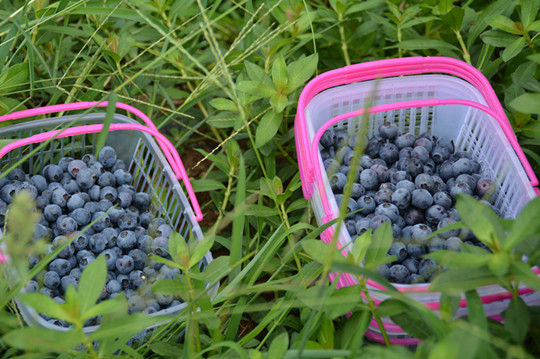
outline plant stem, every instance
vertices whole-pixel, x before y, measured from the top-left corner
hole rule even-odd
[[[342,24],[343,18],[342,14],[338,11],[338,19],[339,23],[338,27],[339,31],[341,44],[341,48],[343,53],[345,62],[347,66],[352,64],[351,63],[350,58],[348,52],[348,47],[345,36],[344,28]]]
[[[460,32],[459,30],[454,30],[454,32],[457,38],[462,50],[464,59],[468,64],[472,65],[471,61],[470,54],[464,42]]]
[[[364,291],[367,301],[371,311],[378,325],[386,345],[387,346],[391,346],[386,330],[383,324],[381,319],[377,314],[375,305],[368,291],[365,278],[361,277],[358,277],[359,280],[362,288],[362,291]]]

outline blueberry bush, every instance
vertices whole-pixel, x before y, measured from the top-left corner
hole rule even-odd
[[[350,64],[409,56],[446,56],[460,59],[478,68],[490,81],[534,170],[540,175],[539,0],[364,0],[202,1],[198,0],[9,0],[0,2],[0,113],[79,101],[109,101],[112,112],[117,101],[133,105],[149,116],[179,151],[206,216],[201,223],[205,239],[197,244],[164,227],[167,236],[152,236],[153,260],[169,268],[150,288],[157,298],[140,300],[128,290],[111,296],[121,285],[139,286],[142,256],[133,254],[133,237],[156,231],[155,225],[132,230],[110,247],[106,220],[133,200],[144,209],[149,198],[124,190],[133,174],[113,171],[100,175],[97,192],[90,167],[84,168],[85,157],[52,164],[44,171],[27,174],[16,168],[1,168],[0,215],[3,227],[0,249],[10,260],[0,263],[0,357],[5,358],[140,357],[338,358],[373,357],[532,358],[540,355],[540,306],[527,306],[518,293],[521,284],[540,292],[540,279],[531,272],[531,266],[540,265],[540,200],[532,200],[516,219],[500,219],[494,209],[469,195],[483,196],[490,188],[489,181],[474,177],[474,163],[460,160],[447,141],[420,137],[412,160],[409,171],[386,172],[384,165],[401,161],[399,149],[407,147],[413,139],[396,133],[391,124],[380,129],[385,141],[378,150],[379,160],[360,173],[360,182],[351,182],[333,156],[324,159],[337,170],[331,180],[337,194],[355,200],[341,203],[340,219],[318,227],[311,207],[302,195],[294,137],[294,119],[299,92],[314,75]],[[396,290],[380,266],[398,261],[391,275],[395,282],[415,271],[429,272],[436,264],[445,270],[431,278],[431,288],[440,292],[440,316]],[[423,342],[415,348],[393,345],[372,341],[363,334],[372,320],[378,323],[386,316]],[[496,282],[511,294],[510,304],[497,321],[485,315],[477,287]],[[347,257],[318,238],[325,227],[334,223],[358,234],[365,227]],[[415,224],[413,236],[431,238],[433,251],[393,240],[391,223],[394,216]],[[67,326],[62,332],[26,324],[19,313],[16,300]],[[101,134],[92,160],[114,169],[114,161],[104,144],[105,132]],[[340,272],[354,276],[360,285],[337,290],[327,275]],[[387,289],[388,299],[376,306],[366,289],[369,278]],[[61,258],[69,263],[72,252],[82,253],[83,270],[64,275]],[[377,211],[380,224],[360,219],[348,223],[347,207],[356,215],[360,210]],[[168,317],[145,314],[170,305],[175,300],[182,301],[184,309]],[[84,230],[89,222],[97,235],[62,238],[60,231]],[[471,231],[475,245],[462,244],[448,231]],[[134,274],[109,273],[114,256]],[[216,259],[202,272],[197,264],[209,249]],[[445,191],[429,191],[453,179],[454,170],[462,176]],[[467,299],[468,316],[455,317],[461,298]],[[84,329],[90,319],[100,317],[100,328],[93,332]],[[360,158],[376,145],[370,142],[358,146]],[[432,163],[438,167],[438,179],[423,166]],[[388,175],[395,187],[380,184],[380,176]],[[101,197],[117,207],[100,208]],[[170,257],[158,255],[167,243]],[[217,294],[210,295],[208,288],[219,283]],[[439,232],[433,231],[438,224],[451,225]],[[130,228],[129,218],[115,220]],[[138,212],[140,223],[151,221]],[[0,147],[11,141],[1,138]]]

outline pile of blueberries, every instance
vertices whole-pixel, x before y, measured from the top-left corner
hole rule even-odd
[[[72,284],[76,289],[82,271],[99,256],[105,256],[108,271],[107,279],[99,300],[112,298],[122,291],[126,294],[130,312],[141,312],[149,314],[180,304],[173,296],[155,295],[150,290],[151,283],[159,279],[171,279],[181,272],[151,260],[149,255],[168,257],[168,239],[173,229],[164,219],[155,217],[150,211],[151,198],[148,193],[136,191],[132,184],[132,175],[128,172],[125,164],[117,155],[113,147],[105,146],[96,157],[88,153],[79,160],[68,157],[61,158],[58,163],[45,166],[41,175],[26,175],[22,169],[14,169],[0,181],[0,214],[5,214],[6,207],[10,204],[17,193],[24,191],[34,200],[42,215],[35,227],[33,240],[44,239],[51,243],[49,248],[51,252],[73,237],[73,242],[62,250],[49,264],[47,269],[28,282],[25,288],[27,292],[40,292],[49,296],[59,303],[63,303],[66,289]],[[42,259],[38,256],[31,256],[28,263],[31,269]],[[45,317],[53,324],[67,326],[61,320]],[[94,325],[99,323],[99,318],[92,318],[85,324]]]
[[[377,267],[377,272],[394,283],[411,284],[427,282],[443,269],[433,260],[421,257],[425,254],[442,249],[460,251],[462,242],[487,248],[469,231],[454,229],[425,240],[432,232],[460,220],[455,207],[456,196],[462,193],[474,196],[493,208],[489,202],[482,199],[491,197],[494,185],[490,179],[482,177],[480,163],[472,159],[468,152],[455,151],[454,142],[443,136],[437,137],[427,132],[417,136],[411,133],[400,133],[396,124],[386,121],[378,127],[378,135],[368,139],[364,153],[359,160],[359,167],[350,188],[351,196],[347,204],[346,228],[353,240],[369,229],[374,231],[386,222],[391,223],[394,239],[388,254],[398,257],[395,262]],[[339,206],[346,190],[349,167],[355,156],[354,149],[358,136],[349,136],[346,129],[329,128],[320,139],[322,160],[332,189]]]

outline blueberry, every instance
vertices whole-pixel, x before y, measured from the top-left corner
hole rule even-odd
[[[405,160],[405,167],[400,169],[405,171],[407,172],[414,178],[418,175],[424,172],[424,166],[423,164],[419,159],[411,157],[411,158]]]
[[[447,210],[451,208],[452,204],[453,203],[452,198],[448,192],[444,192],[442,191],[440,192],[436,192],[433,196],[433,200],[434,204],[439,205],[443,207]]]
[[[430,207],[433,203],[433,198],[432,196],[427,190],[423,189],[417,189],[411,192],[411,204],[416,207],[422,209],[426,209]]]
[[[118,233],[116,229],[111,227],[107,227],[109,228],[106,228],[101,232],[105,237],[107,241],[107,248],[112,248],[116,246],[117,238]]]
[[[24,171],[19,168],[13,168],[7,175],[7,179],[11,181],[25,181],[25,175]]]
[[[53,289],[45,287],[42,287],[39,292],[51,298],[57,297],[59,295],[59,291],[57,289]]]
[[[58,164],[62,169],[65,173],[68,170],[69,164],[70,163],[74,160],[73,159],[72,157],[62,157],[58,162]]]
[[[383,203],[390,203],[392,199],[393,192],[389,189],[385,188],[381,188],[380,190],[375,193],[374,198],[377,205],[379,205]]]
[[[74,254],[76,248],[75,247],[73,243],[71,243],[68,245],[58,253],[58,257],[66,259]],[[65,236],[56,236],[52,242],[52,249],[55,249],[61,246],[68,241],[69,241],[69,238]]]
[[[51,202],[61,207],[66,207],[67,203],[71,196],[64,188],[58,188],[54,190],[53,191],[51,197]]]
[[[457,229],[449,230],[440,234],[441,237],[446,239],[452,237],[456,237],[460,234],[460,230],[459,228]],[[447,226],[456,222],[456,220],[452,218],[445,218],[441,219],[437,226],[437,230],[441,229]]]
[[[347,181],[347,177],[343,173],[337,172],[330,177],[329,180],[332,190],[335,193],[342,193],[343,188]]]
[[[414,273],[410,275],[408,284],[415,284],[424,283],[424,279],[421,275]]]
[[[37,282],[33,280],[29,280],[25,285],[24,287],[24,291],[28,293],[32,292],[37,292],[39,288],[39,286]]]
[[[481,178],[476,184],[475,188],[475,192],[478,196],[483,197],[485,196],[489,198],[493,193],[495,190],[495,186],[493,182],[488,178]]]
[[[140,270],[144,269],[146,261],[146,255],[144,251],[138,248],[136,248],[129,251],[128,255],[133,259],[134,263],[134,268],[136,269],[140,269]],[[138,246],[138,243],[135,245]]]
[[[361,196],[365,195],[366,191],[364,187],[361,184],[357,183],[352,183],[351,186],[352,187],[351,192],[351,198],[358,200]],[[343,191],[344,193],[346,190],[346,188],[348,184],[347,183]],[[141,217],[141,221],[142,223],[142,219]]]
[[[132,181],[132,175],[128,172],[124,170],[119,169],[114,172],[115,178],[116,176],[116,181],[117,185],[130,184]]]
[[[453,166],[454,162],[449,160],[447,160],[440,164],[438,168],[438,174],[443,181],[449,181],[447,180],[453,177]]]
[[[113,208],[113,203],[110,201],[106,199],[103,199],[98,202],[98,211],[105,212],[107,212],[112,206]]]
[[[67,207],[69,211],[74,211],[75,209],[79,209],[83,208],[85,203],[86,203],[85,198],[82,193],[76,193],[72,195],[71,195],[68,200],[66,204]]]
[[[404,239],[408,239],[407,243],[406,244],[412,240],[412,225],[406,225],[408,226],[404,226],[402,231],[402,235]]]
[[[416,177],[414,182],[417,188],[426,190],[430,192],[432,192],[434,188],[434,182],[433,177],[427,174],[423,173],[421,173]]]
[[[389,268],[387,264],[383,264],[375,268],[375,272],[381,276],[387,279],[389,278],[390,273]]]
[[[72,268],[68,260],[60,258],[55,259],[49,263],[49,271],[53,271],[57,273],[61,277],[68,274]]]
[[[453,177],[456,177],[462,174],[471,174],[472,172],[472,164],[470,160],[466,158],[461,158],[454,162],[452,166]]]
[[[87,191],[88,194],[91,200],[96,202],[100,200],[101,191],[101,187],[97,185],[92,185]]]
[[[391,223],[391,219],[384,215],[375,215],[374,217],[370,219],[370,226],[373,230],[374,231],[376,230],[382,225],[386,222],[387,222]]]
[[[345,225],[348,232],[351,237],[355,236],[357,232],[356,231],[356,226],[355,228],[356,222],[356,221],[352,219],[345,221]]]
[[[394,122],[385,121],[384,123],[380,125],[378,129],[379,135],[382,139],[393,140],[398,136],[399,131],[397,126]]]
[[[110,186],[115,187],[116,185],[116,177],[110,172],[106,171],[98,178],[97,183],[100,187],[105,187]]]
[[[153,241],[152,245],[154,253],[159,256],[164,257],[168,256],[168,239],[164,237],[155,237]]]
[[[355,230],[358,235],[360,235],[364,233],[366,231],[371,228],[370,221],[370,219],[368,218],[361,218],[355,222]]]
[[[350,198],[349,197],[347,204],[346,213],[356,212],[355,211],[359,208],[357,203],[354,199]],[[336,198],[337,201],[338,199],[338,206],[341,206],[341,199]],[[343,196],[341,195],[337,195],[341,197]],[[158,236],[159,234],[159,229],[158,231]],[[166,226],[168,226],[167,224]],[[161,229],[161,226],[160,227]]]
[[[98,211],[98,205],[96,202],[92,201],[90,202],[86,202],[83,208],[89,212],[92,215]]]
[[[444,181],[437,175],[432,175],[432,179],[434,184],[433,188],[433,192],[445,191],[446,189],[446,185]]]
[[[389,268],[389,281],[392,282],[396,283],[400,283],[404,284],[409,282],[408,281],[410,274],[409,270],[404,266],[399,264],[395,264]]]
[[[142,286],[145,282],[146,281],[146,277],[142,271],[140,270],[133,270],[129,275],[129,280],[131,284],[134,288],[138,288]]]
[[[364,169],[360,174],[360,183],[365,189],[370,190],[377,188],[378,184],[378,176],[376,172],[370,169]]]
[[[334,129],[333,138],[334,143],[334,147],[338,148],[345,145],[348,141],[348,135],[346,130],[344,129]]]
[[[401,264],[407,268],[411,274],[414,273],[418,273],[419,267],[419,261],[415,258],[406,258]]]
[[[110,272],[116,268],[116,261],[118,257],[117,253],[113,250],[109,248],[110,249],[105,249],[101,254],[105,256],[107,267],[107,268]]]
[[[92,215],[89,211],[83,208],[77,208],[70,213],[70,217],[74,219],[76,223],[80,226],[84,226],[88,225],[91,221]]]
[[[414,183],[408,180],[401,180],[403,181],[399,181],[396,185],[396,191],[401,188],[405,189],[410,193],[416,189],[416,187]]]
[[[428,242],[428,249],[429,253],[445,249],[446,245],[446,240],[438,236],[436,236],[431,238]]]
[[[411,199],[411,195],[409,191],[407,189],[403,188],[398,188],[393,192],[392,196],[391,201],[399,210],[404,210],[408,208],[410,204]]]
[[[72,218],[68,216],[59,216],[56,222],[57,228],[60,234],[68,234],[73,232],[77,230],[78,226],[77,222]]]
[[[416,140],[416,138],[413,134],[409,133],[399,135],[395,140],[396,145],[400,150],[406,147],[413,147]]]
[[[137,248],[145,252],[150,248],[152,247],[152,244],[153,240],[151,236],[147,235],[142,235],[137,241]]]
[[[133,233],[132,231],[124,230],[118,235],[116,243],[117,243],[118,247],[125,250],[135,248],[135,247],[137,243],[137,239]]]
[[[78,282],[76,278],[70,274],[61,278],[61,287],[64,294],[70,284],[71,285],[76,289],[78,288]]]
[[[447,212],[445,208],[439,205],[436,204],[431,206],[426,210],[425,215],[426,220],[430,223],[435,225],[439,223],[439,221],[447,217],[448,216]]]
[[[96,180],[96,176],[92,170],[88,168],[84,168],[80,169],[76,176],[76,181],[80,188],[84,190],[88,190],[94,185]],[[89,194],[93,200],[94,200],[91,193],[89,193]]]
[[[363,154],[360,160],[360,164],[362,168],[370,168],[374,163],[373,164],[373,159],[369,156],[365,154]]]
[[[460,238],[456,237],[451,237],[446,240],[446,245],[445,249],[453,251],[460,252],[462,243],[463,243]]]
[[[360,210],[360,214],[366,215],[373,212],[374,211],[376,207],[376,203],[375,199],[371,196],[367,195],[364,195],[359,198],[357,202],[357,205]]]
[[[339,172],[340,165],[339,162],[332,158],[325,160],[323,163],[325,169],[327,173],[327,174],[331,175],[335,173]]]
[[[71,276],[77,280],[81,278],[80,277],[82,273],[81,269],[77,267],[75,267],[70,271],[69,276]]]
[[[371,166],[371,170],[376,172],[378,180],[381,183],[389,181],[390,177],[389,170],[387,166],[385,165],[379,164],[375,164]]]
[[[428,281],[435,275],[439,272],[439,267],[437,263],[433,260],[429,258],[424,258],[420,260],[419,269],[419,275],[423,276],[426,280],[427,281]]]
[[[104,251],[107,246],[107,238],[101,233],[95,233],[90,237],[89,242],[89,248],[95,253],[93,254],[98,254]]]
[[[399,211],[397,207],[393,204],[389,203],[382,203],[376,207],[375,212],[374,212],[376,216],[379,215],[383,215],[387,217],[393,222],[397,221],[397,220],[399,216]]]
[[[115,149],[109,146],[104,146],[101,150],[98,155],[98,161],[106,168],[112,168],[114,165],[117,159],[117,155]]]
[[[461,182],[463,183],[457,183],[452,187],[450,189],[450,195],[455,199],[458,194],[463,194],[472,195],[473,193],[471,189],[468,184]]]
[[[471,160],[472,172],[473,174],[477,174],[481,173],[481,165],[478,161],[474,160]]]
[[[334,132],[332,128],[329,128],[323,133],[320,139],[320,143],[323,147],[328,148],[330,148],[334,146]]]
[[[115,202],[117,198],[117,191],[114,187],[110,186],[106,186],[102,188],[101,187],[100,195],[100,199],[103,200],[107,200],[111,202]]]
[[[53,271],[47,271],[45,274],[43,284],[48,288],[55,289],[56,287],[57,289],[60,284],[60,277],[57,272]]]
[[[71,177],[75,179],[80,171],[82,169],[86,169],[87,167],[86,163],[80,160],[74,160],[70,162],[69,163],[67,167],[67,171],[71,176]]]
[[[36,188],[39,193],[41,193],[47,189],[48,185],[47,181],[44,176],[39,175],[35,175],[30,178],[30,183]]]
[[[96,232],[100,232],[104,229],[111,226],[110,220],[108,216],[105,212],[99,211],[95,212],[92,216],[92,222],[96,222],[92,225],[92,227]]]
[[[111,294],[114,293],[118,293],[122,290],[122,286],[120,282],[116,279],[110,279],[106,284],[106,288],[107,292]]]
[[[383,144],[381,139],[375,137],[368,140],[365,152],[368,156],[372,157],[372,158],[378,155],[381,148]]]
[[[79,251],[86,249],[88,247],[89,239],[90,236],[88,234],[84,233],[78,233],[74,241],[72,242],[76,250]]]
[[[402,262],[408,255],[406,248],[406,246],[402,243],[398,241],[394,242],[393,242],[390,248],[388,253],[391,255],[395,255],[397,259],[395,260],[398,262]]]
[[[0,199],[2,199],[5,203],[10,204],[13,200],[13,196],[17,193],[17,189],[16,185],[12,183],[9,183],[5,185],[0,189]]]
[[[391,143],[385,143],[381,148],[379,151],[379,157],[383,160],[388,164],[392,164],[396,162],[399,158],[399,151],[396,145],[395,145]]]
[[[118,218],[117,224],[120,229],[125,230],[132,230],[136,228],[138,224],[137,217],[129,213],[125,213]]]
[[[119,273],[122,274],[127,274],[133,270],[134,268],[134,263],[132,258],[126,255],[123,255],[116,260],[116,267]]]
[[[129,207],[132,204],[133,196],[130,192],[126,191],[120,191],[118,193],[116,202],[120,207],[125,208]]]
[[[425,147],[421,146],[417,146],[416,148],[415,146],[411,152],[411,158],[415,158],[422,162],[422,163],[426,163],[430,158],[430,155],[428,151]]]
[[[409,181],[412,179],[410,175],[407,172],[400,170],[393,172],[390,177],[391,184],[392,183],[397,185],[400,182],[404,180],[408,180]]]
[[[431,152],[433,148],[433,144],[431,140],[425,137],[420,137],[415,141],[414,145],[415,149],[417,147],[424,147],[428,153],[428,154],[431,153]]]
[[[43,176],[50,182],[58,182],[62,179],[64,171],[63,171],[61,167],[57,165],[51,164],[52,165],[47,165],[43,170]]]
[[[417,259],[426,254],[426,246],[422,244],[414,243],[410,243],[408,244],[407,245],[407,251],[408,255],[412,258],[416,258]]]
[[[451,152],[446,148],[438,146],[436,146],[433,150],[431,154],[431,157],[435,163],[439,164],[449,159],[450,155]]]
[[[466,183],[471,189],[475,189],[477,184],[477,180],[472,176],[467,174],[462,174],[456,177],[456,184],[461,183]]]
[[[412,239],[418,243],[420,243],[428,236],[432,233],[432,230],[425,224],[421,223],[413,226],[412,231]]]
[[[411,152],[412,154],[413,147],[402,147],[399,152],[399,156],[400,160],[402,160],[407,159],[411,157]]]

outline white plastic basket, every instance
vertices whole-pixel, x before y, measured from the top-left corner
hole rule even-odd
[[[445,136],[454,141],[457,151],[466,151],[482,165],[482,175],[496,180],[497,187],[492,203],[505,218],[515,218],[527,202],[534,198],[538,181],[521,150],[499,103],[487,81],[477,70],[457,60],[442,58],[410,58],[381,61],[356,65],[326,73],[310,82],[301,94],[295,126],[297,149],[305,199],[310,199],[317,221],[321,225],[337,218],[339,208],[331,189],[320,153],[319,138],[329,127],[346,129],[350,137],[359,135],[363,113],[363,107],[371,96],[371,103],[367,137],[376,136],[378,127],[385,121],[394,122],[402,133],[418,134],[428,132],[438,136]],[[488,285],[478,289],[488,316],[501,320],[500,314],[508,305],[511,295],[498,285]],[[405,285],[395,284],[395,287],[438,312],[440,293],[429,291],[429,284]],[[382,319],[392,344],[418,344],[419,340],[412,338],[388,318]],[[383,287],[372,281],[368,281],[368,289],[376,304],[387,298]],[[520,287],[520,293],[528,304],[540,303],[540,295],[525,287]],[[338,237],[338,248],[350,249],[351,237],[343,224]],[[356,278],[343,273],[339,278],[338,287],[358,284]],[[378,341],[383,340],[377,325],[373,320],[366,335]],[[321,239],[330,244],[336,225],[321,234]],[[466,304],[463,299],[457,316],[467,315]],[[422,74],[432,72],[440,74]]]

